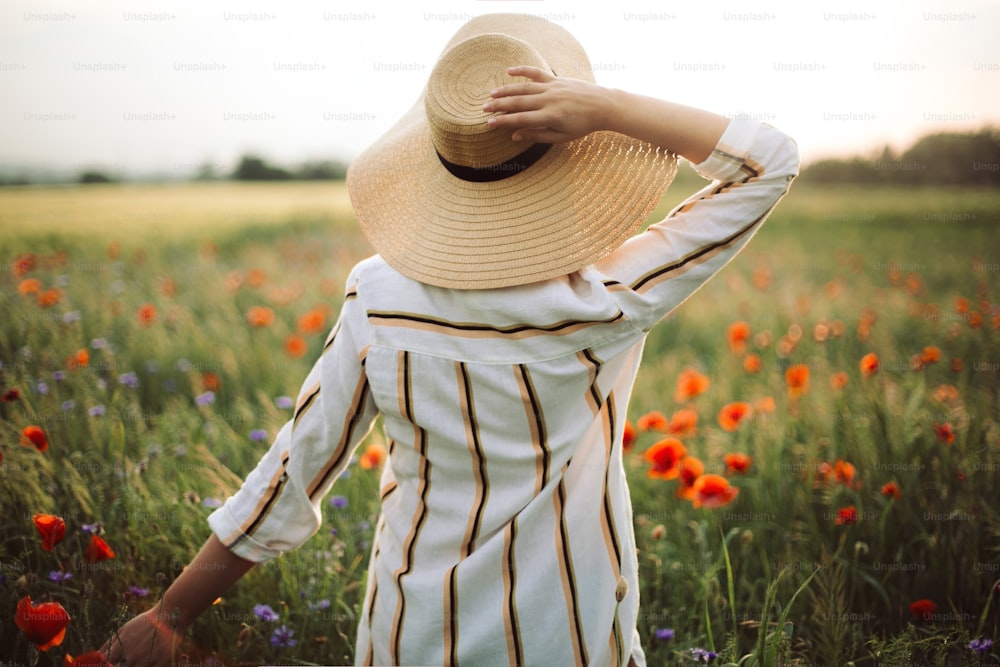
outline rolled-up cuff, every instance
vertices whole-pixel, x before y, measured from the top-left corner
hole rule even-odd
[[[210,514],[207,520],[211,529],[223,545],[233,553],[241,558],[257,563],[263,563],[278,557],[282,552],[266,546],[243,532],[239,524],[230,514],[227,503]]]
[[[740,167],[744,162],[755,143],[757,133],[761,126],[758,121],[738,118],[731,120],[709,157],[700,163],[692,166],[700,175],[710,180],[727,180],[741,173]]]

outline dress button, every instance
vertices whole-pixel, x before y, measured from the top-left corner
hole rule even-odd
[[[627,595],[629,586],[627,580],[621,575],[618,580],[615,592],[616,601],[620,603]]]

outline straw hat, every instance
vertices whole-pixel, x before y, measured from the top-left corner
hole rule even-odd
[[[347,178],[352,204],[363,232],[387,263],[406,276],[431,285],[462,289],[496,288],[524,284],[571,273],[597,261],[619,247],[648,218],[676,173],[676,155],[618,133],[600,131],[570,142],[530,145],[510,140],[510,130],[488,129],[482,107],[492,89],[524,78],[506,75],[508,66],[533,65],[563,77],[594,81],[591,64],[580,44],[563,27],[531,15],[495,14],[473,18],[454,35],[441,55],[419,100],[384,136],[351,163]]]

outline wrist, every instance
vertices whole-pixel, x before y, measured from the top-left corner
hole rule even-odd
[[[172,609],[166,605],[165,601],[161,601],[157,606],[149,610],[144,614],[146,618],[156,629],[158,634],[168,635],[169,636],[185,634],[193,621],[185,618],[180,609],[175,607]]]
[[[629,134],[625,129],[627,126],[626,115],[628,107],[628,94],[625,90],[609,88],[603,98],[605,102],[605,108],[599,129],[625,134]]]

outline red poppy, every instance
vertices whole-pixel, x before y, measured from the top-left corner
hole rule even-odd
[[[0,399],[2,402],[9,403],[17,401],[20,397],[20,393],[19,389],[15,387],[16,388],[11,388],[3,392],[2,396]]]
[[[797,364],[789,367],[785,372],[786,384],[791,398],[796,399],[808,390],[809,374],[809,369],[807,365],[803,364]]]
[[[140,326],[147,327],[156,322],[158,318],[158,312],[155,306],[151,303],[146,303],[139,307],[136,317],[137,321]]]
[[[852,505],[839,509],[835,521],[836,525],[849,525],[857,523],[859,519],[859,516],[856,508],[853,504]]]
[[[201,374],[201,383],[204,390],[207,391],[218,392],[221,388],[222,381],[219,375],[215,373],[206,371]]]
[[[299,358],[305,355],[308,349],[308,346],[305,340],[300,336],[296,334],[289,334],[286,338],[284,344],[285,353],[294,358]]]
[[[722,407],[718,415],[718,420],[721,427],[727,431],[735,431],[743,420],[747,418],[751,413],[752,409],[749,403],[743,402],[733,402]]]
[[[47,451],[49,445],[45,431],[40,427],[36,425],[28,425],[22,431],[22,436],[20,441],[23,446],[35,446],[41,452]]]
[[[100,537],[96,535],[92,535],[85,556],[87,561],[92,563],[115,558],[115,553],[105,541]]]
[[[910,603],[909,608],[911,614],[920,619],[926,621],[930,620],[937,608],[936,603],[928,599],[920,599]]]
[[[40,651],[46,651],[61,644],[64,640],[66,628],[71,619],[66,610],[58,602],[44,602],[36,605],[31,602],[30,596],[26,596],[18,601],[15,617],[15,624],[36,647]]]
[[[23,296],[36,295],[42,291],[42,285],[41,281],[35,278],[27,278],[19,282],[18,289],[19,294]]]
[[[964,366],[962,359],[958,358],[952,358],[950,365],[951,370],[956,373],[961,371]]]
[[[630,420],[626,420],[624,427],[622,444],[624,451],[629,451],[633,446],[637,436],[637,431]]]
[[[667,438],[651,445],[644,454],[644,459],[652,465],[648,472],[648,477],[663,479],[676,479],[680,473],[679,464],[686,454],[686,447],[678,440],[674,438]]]
[[[772,272],[766,267],[759,267],[752,272],[751,281],[755,288],[759,290],[764,291],[768,289],[772,282]]]
[[[938,362],[941,358],[941,349],[935,346],[926,346],[921,353],[920,358],[921,363],[925,365]]]
[[[934,431],[938,439],[949,445],[953,444],[955,437],[954,429],[950,423],[946,422],[941,424],[933,424]]]
[[[666,430],[671,434],[682,437],[695,434],[697,426],[698,417],[696,412],[689,408],[681,408],[672,415]]]
[[[85,348],[81,348],[74,354],[67,358],[66,364],[67,368],[74,370],[87,367],[89,364],[89,357],[90,359],[89,351]]]
[[[704,465],[701,460],[693,456],[685,456],[680,463],[678,479],[679,483],[678,487],[674,494],[678,497],[687,500],[693,500],[694,494],[694,484],[704,473]]]
[[[714,508],[722,507],[732,501],[739,494],[739,489],[730,485],[729,481],[720,475],[713,474],[702,475],[695,481],[692,491],[692,503],[695,508],[701,507]]]
[[[860,364],[860,369],[863,376],[869,377],[877,373],[880,367],[880,363],[878,357],[875,353],[871,352],[862,357]]]
[[[59,303],[62,297],[62,292],[57,288],[50,288],[38,293],[36,301],[40,307],[47,308],[51,307]]]
[[[854,466],[850,463],[841,459],[837,459],[834,465],[834,473],[837,480],[846,486],[850,487],[854,481],[856,470]]]
[[[34,269],[36,265],[36,258],[34,254],[30,253],[23,253],[16,258],[13,264],[13,271],[16,276],[22,276]]]
[[[300,334],[307,335],[319,333],[324,329],[325,323],[325,313],[319,308],[308,311],[297,319],[297,328]]]
[[[682,403],[703,393],[707,390],[710,384],[709,378],[695,369],[691,368],[686,368],[680,374],[677,381],[674,398],[676,403]]]
[[[746,473],[750,468],[752,460],[750,456],[742,453],[729,453],[724,456],[724,461],[728,471],[741,474]]]
[[[636,423],[636,428],[640,431],[645,431],[656,430],[666,432],[668,425],[668,420],[662,412],[658,411],[652,411],[640,416]]]
[[[73,666],[82,667],[113,667],[111,663],[106,660],[105,654],[99,651],[93,651],[74,657],[67,653],[64,658],[63,667],[69,667]]]
[[[956,313],[961,314],[966,314],[969,310],[969,300],[964,297],[956,297],[955,308]]]
[[[260,287],[267,281],[267,274],[263,269],[255,268],[249,271],[247,275],[247,282],[250,286],[255,288]]]
[[[957,402],[959,398],[959,391],[954,385],[948,384],[940,384],[932,393],[934,399],[940,402],[947,403]]]
[[[837,390],[843,389],[848,383],[849,375],[845,372],[841,371],[833,374],[830,378],[830,385],[832,389]]]
[[[261,306],[253,306],[247,311],[246,318],[249,324],[254,327],[267,327],[274,323],[275,316],[273,310],[267,307]]]
[[[748,324],[743,321],[736,321],[727,327],[727,340],[730,350],[735,354],[742,354],[746,351],[747,342],[750,336],[750,329]]]
[[[893,481],[889,481],[881,487],[880,492],[884,496],[893,498],[898,500],[901,499],[901,491],[897,483]]]
[[[743,362],[743,367],[746,372],[751,373],[758,373],[762,368],[762,361],[758,354],[750,353],[745,356]]]
[[[359,461],[360,466],[366,470],[377,469],[382,465],[386,457],[386,450],[384,446],[378,443],[374,443],[367,446]]]
[[[64,520],[60,517],[48,514],[35,514],[33,517],[33,522],[42,539],[42,548],[47,551],[52,551],[54,546],[63,540],[66,529],[66,525]]]

